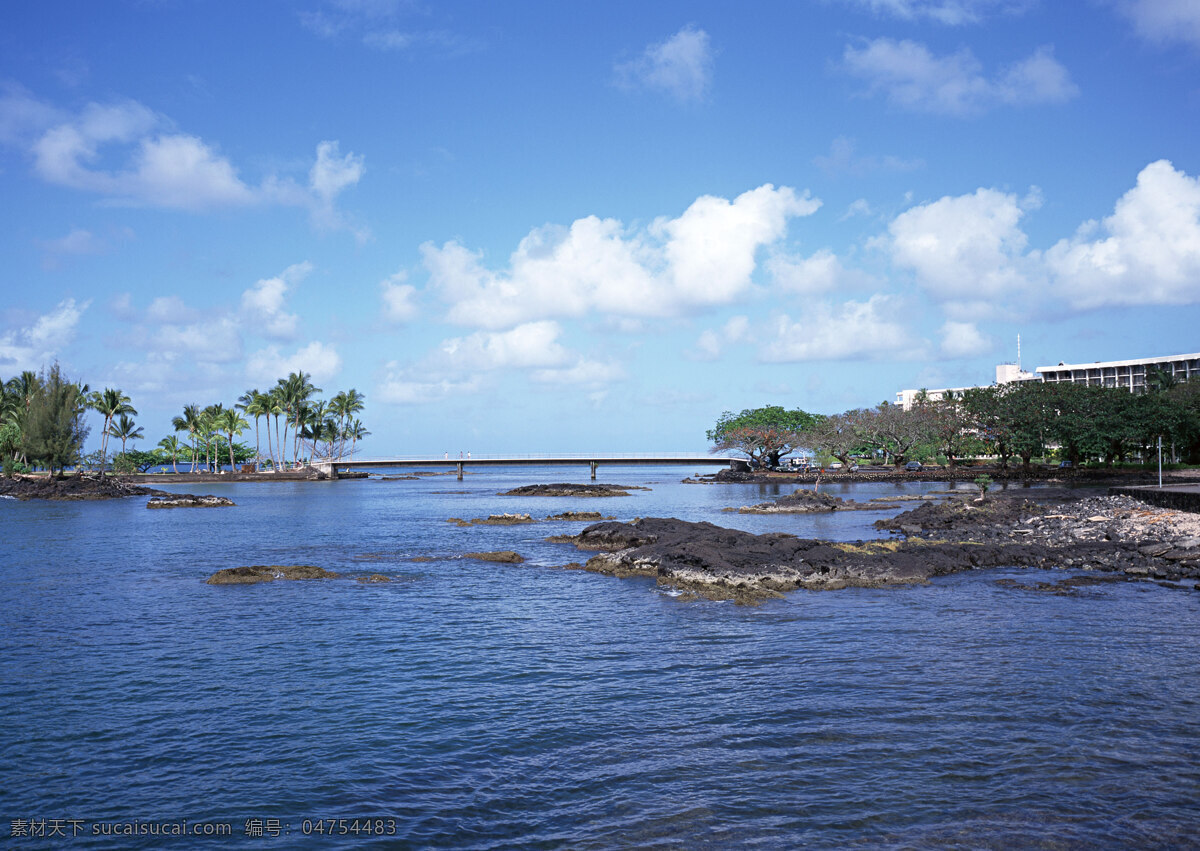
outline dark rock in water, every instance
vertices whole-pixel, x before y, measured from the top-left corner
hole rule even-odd
[[[497,515],[490,515],[486,518],[474,518],[469,521],[458,518],[448,518],[447,522],[463,527],[475,525],[485,525],[504,526],[532,524],[538,522],[528,514],[515,514],[505,513]]]
[[[547,521],[592,521],[590,522],[609,520],[613,520],[616,518],[611,516],[605,517],[599,512],[579,512],[570,511],[545,517]]]
[[[11,496],[21,500],[39,499],[59,501],[112,499],[133,496],[162,495],[162,491],[130,484],[108,475],[102,479],[98,476],[76,474],[59,478],[37,475],[19,475],[9,479],[0,477],[0,495]]]
[[[282,580],[292,580],[338,578],[339,574],[314,566],[302,565],[292,566],[249,566],[224,569],[216,572],[207,580],[207,584],[219,585],[224,584],[249,584]]]
[[[387,583],[392,581],[390,577],[380,574],[374,574],[364,577],[357,577],[354,581],[361,583]]]
[[[898,506],[880,502],[862,503],[844,500],[830,494],[808,489],[798,489],[771,502],[762,503],[751,506],[743,506],[736,511],[742,514],[812,513],[829,512],[840,510],[885,510],[897,508]]]
[[[152,509],[158,509],[188,507],[216,507],[235,506],[234,502],[229,498],[211,495],[197,495],[185,494],[181,495],[174,495],[154,497],[149,500],[146,507]]]
[[[558,483],[523,486],[498,494],[504,496],[535,496],[558,497],[605,497],[628,496],[630,490],[650,490],[644,487],[607,484],[579,484]]]
[[[492,562],[518,564],[525,562],[524,558],[514,551],[497,551],[495,552],[480,552],[464,553],[463,558]]]

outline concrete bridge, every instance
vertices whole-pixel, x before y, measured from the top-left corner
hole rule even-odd
[[[310,465],[334,479],[339,470],[360,470],[373,468],[456,467],[458,480],[463,480],[464,467],[525,466],[589,466],[592,481],[596,479],[598,465],[613,466],[675,466],[698,465],[732,467],[741,460],[730,457],[691,453],[628,453],[622,454],[496,455],[479,455],[468,457],[418,457],[412,456],[332,460],[313,460]]]

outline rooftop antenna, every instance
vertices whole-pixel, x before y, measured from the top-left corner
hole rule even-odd
[[[1019,332],[1017,335],[1017,361],[1018,373],[1020,373],[1021,369],[1020,337]]]

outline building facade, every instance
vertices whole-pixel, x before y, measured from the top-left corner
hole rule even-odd
[[[1039,381],[1049,383],[1076,383],[1090,386],[1121,387],[1135,393],[1146,392],[1147,378],[1159,369],[1179,383],[1200,377],[1200,352],[1161,357],[1079,364],[1060,363],[1056,366],[1041,366],[1031,373],[1011,363],[997,365],[994,386],[1025,381]],[[909,389],[896,392],[896,404],[907,410],[912,407],[922,389]],[[927,400],[940,401],[950,393],[957,394],[972,387],[924,389]]]

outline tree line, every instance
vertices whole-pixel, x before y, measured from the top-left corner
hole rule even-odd
[[[129,446],[144,438],[144,429],[134,421],[138,413],[130,397],[117,387],[91,391],[87,384],[66,378],[57,363],[38,374],[28,370],[0,384],[0,460],[6,475],[38,467],[60,472],[72,466],[117,472],[131,472],[169,463],[177,473],[181,459],[194,473],[201,464],[205,470],[219,470],[227,458],[231,469],[248,462],[277,470],[299,464],[302,459],[341,459],[353,456],[358,442],[370,434],[358,416],[365,407],[365,396],[354,389],[338,392],[327,400],[320,399],[308,373],[295,371],[268,390],[250,389],[231,404],[185,405],[181,415],[172,418],[174,433],[163,438],[153,450],[143,451]],[[84,417],[91,410],[102,418],[100,450],[85,456],[82,449],[91,429]],[[253,419],[255,436],[254,449],[234,439],[249,430]],[[109,462],[109,439],[120,440],[121,448]],[[263,454],[262,437],[265,432],[267,452]]]
[[[1003,468],[1018,461],[1026,472],[1034,459],[1053,455],[1077,465],[1084,462],[1122,463],[1133,457],[1148,459],[1160,437],[1171,457],[1200,464],[1200,381],[1176,383],[1167,376],[1156,376],[1145,393],[1135,394],[1121,388],[1031,381],[969,389],[937,401],[921,392],[910,409],[886,403],[827,416],[774,406],[724,413],[707,433],[713,451],[740,451],[759,466],[776,467],[784,456],[804,450],[836,459],[848,466],[854,458],[868,457],[901,466],[908,461],[943,457],[951,467],[968,457],[995,456]]]

